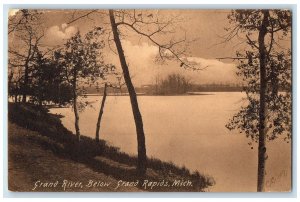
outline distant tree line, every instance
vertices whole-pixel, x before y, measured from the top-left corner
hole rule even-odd
[[[169,95],[182,94],[186,93],[191,85],[191,80],[182,75],[178,74],[169,74],[165,79],[161,79],[158,77],[155,78],[155,83],[153,87],[153,94],[158,95]]]
[[[172,75],[172,74],[163,79],[156,79],[156,81],[159,81],[158,84],[153,84],[143,85],[135,88],[137,93],[143,95],[175,95],[186,94],[192,92],[242,92],[245,87],[241,84],[212,83],[204,84],[198,84],[193,82],[189,79],[187,79],[184,75],[176,74]],[[127,95],[128,91],[125,86],[119,89],[111,88],[106,91],[110,95]],[[103,94],[104,90],[104,87],[97,88],[93,86],[86,86],[85,89],[87,94]],[[173,79],[180,76],[180,79]]]

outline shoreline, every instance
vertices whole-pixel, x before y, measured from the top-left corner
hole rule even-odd
[[[116,186],[103,186],[108,189],[103,189],[98,187],[98,191],[133,191],[126,188],[138,188],[137,191],[153,191],[158,192],[181,191],[188,192],[193,191],[202,192],[215,183],[213,178],[203,175],[196,171],[192,172],[185,168],[153,158],[148,158],[147,162],[148,166],[146,175],[142,177],[137,175],[136,168],[137,157],[119,151],[116,147],[108,145],[105,141],[101,140],[98,144],[92,139],[83,135],[79,144],[76,140],[76,136],[65,128],[58,117],[49,114],[48,110],[30,105],[16,104],[9,103],[9,164],[10,168],[9,177],[10,181],[9,190],[14,191],[35,191],[27,188],[36,185],[43,189],[38,191],[63,191],[60,186],[53,187],[57,181],[61,182],[65,179],[70,181],[71,191],[91,191],[88,187],[84,186],[83,182],[88,182],[88,180],[113,182],[111,184]],[[113,190],[120,181],[124,182],[122,187],[126,190],[119,189]],[[143,189],[144,180],[148,180],[149,184],[145,183],[151,188]],[[99,173],[104,178],[109,177],[109,181],[96,177]],[[176,182],[179,186],[172,186],[173,182],[179,179],[184,181]],[[129,186],[138,179],[139,183],[136,186]],[[186,182],[191,182],[193,186],[185,186]],[[75,186],[76,182],[81,182],[82,186]],[[18,161],[20,155],[22,155],[22,161]],[[15,183],[17,182],[23,186],[19,187]],[[86,177],[86,172],[91,174]],[[69,169],[75,166],[75,170]],[[161,183],[164,180],[169,183]],[[44,177],[51,176],[51,179]],[[78,166],[83,168],[78,170]],[[22,176],[27,176],[24,180]]]

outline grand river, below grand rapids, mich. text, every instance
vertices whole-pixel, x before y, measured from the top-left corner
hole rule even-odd
[[[116,183],[114,183],[107,181],[88,180],[87,182],[81,181],[72,181],[68,180],[64,179],[66,180],[50,182],[52,181],[43,182],[39,180],[35,182],[32,191],[39,191],[44,189],[42,188],[61,188],[61,190],[66,191],[67,191],[74,188],[83,189],[84,187],[89,188],[99,188],[100,191],[102,187],[112,187],[116,190],[117,190],[122,187],[137,187],[141,188],[145,190],[151,190],[155,187],[161,187],[163,191],[163,187],[189,187],[193,186],[192,182],[189,180],[179,180],[169,181],[165,180],[157,181],[153,181],[145,179],[144,180],[126,181],[120,180]]]

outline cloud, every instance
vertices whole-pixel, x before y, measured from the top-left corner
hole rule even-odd
[[[77,31],[77,28],[73,26],[69,26],[65,23],[63,23],[60,27],[56,25],[51,27],[46,30],[45,39],[44,43],[45,42],[48,45],[57,45],[62,44],[64,40],[68,39],[74,35]]]
[[[64,22],[61,26],[61,27],[63,30],[69,26],[65,23]]]
[[[133,80],[134,84],[138,85],[151,83],[153,78],[156,73],[155,69],[157,64],[155,64],[155,60],[154,59],[158,52],[158,48],[154,45],[150,45],[147,43],[134,44],[130,41],[126,40],[122,40],[122,44],[124,51],[125,56],[128,64],[131,76]],[[109,52],[109,53],[105,59],[107,62],[115,64],[118,68],[120,72],[121,71],[119,59],[117,55],[112,53],[108,48],[107,52]]]
[[[194,62],[200,65],[200,67],[207,67],[203,70],[198,71],[196,75],[193,76],[195,81],[199,83],[238,83],[239,81],[236,75],[236,64],[232,63],[224,63],[216,59],[208,59],[197,57],[190,57],[186,59],[189,61]],[[193,71],[192,73],[189,73],[189,75],[193,75]]]
[[[236,75],[236,65],[233,63],[224,63],[215,59],[207,59],[199,57],[191,57],[187,58],[188,61],[195,62],[200,66],[207,67],[206,69],[198,71],[185,70],[184,68],[180,67],[179,63],[175,61],[169,61],[164,64],[159,64],[155,63],[155,58],[158,53],[158,47],[147,43],[135,44],[123,39],[122,43],[127,62],[129,65],[130,72],[133,78],[134,85],[138,85],[149,84],[154,83],[155,77],[160,76],[158,77],[163,78],[170,74],[174,73],[178,73],[184,75],[192,80],[192,82],[200,84],[215,83],[237,83],[239,82]],[[114,62],[119,66],[118,56],[115,56],[113,60],[109,60]]]

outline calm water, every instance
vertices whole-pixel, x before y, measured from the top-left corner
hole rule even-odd
[[[190,96],[139,96],[138,100],[144,123],[144,128],[146,136],[147,155],[155,157],[165,161],[171,161],[180,166],[184,165],[192,170],[197,170],[214,178],[217,184],[209,190],[218,192],[229,191],[256,191],[257,151],[255,144],[254,149],[250,149],[245,135],[232,131],[226,130],[225,125],[229,119],[240,107],[243,103],[242,99],[245,94],[232,92],[221,92],[208,95]],[[100,138],[106,140],[112,145],[119,147],[121,150],[131,154],[136,154],[137,149],[135,127],[129,97],[127,96],[108,96],[106,102],[101,127]],[[290,189],[291,145],[281,141],[278,140],[268,143],[268,151],[269,157],[267,161],[267,191],[286,191]],[[87,100],[93,102],[93,107],[86,108],[80,115],[80,125],[81,133],[91,137],[95,137],[95,130],[97,118],[102,96],[89,96]],[[73,111],[69,108],[51,109],[52,113],[60,114],[65,116],[62,120],[63,124],[69,129],[75,132]]]

